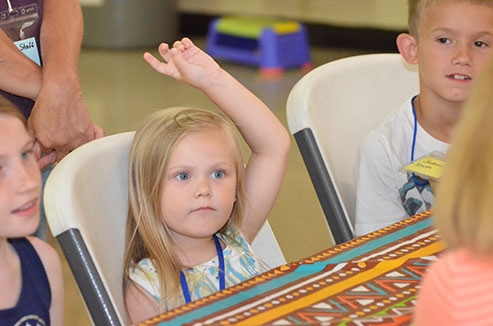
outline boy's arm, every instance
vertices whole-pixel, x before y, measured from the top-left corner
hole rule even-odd
[[[38,254],[42,262],[46,272],[50,286],[51,292],[50,317],[51,325],[56,326],[64,325],[64,299],[63,280],[60,260],[57,253],[51,246],[39,239],[34,237],[28,237],[29,240]]]
[[[78,0],[43,0],[43,18],[40,35],[43,66],[42,71],[42,84],[34,107],[28,122],[29,128],[41,144],[43,152],[49,152],[54,149],[57,153],[57,161],[61,159],[72,150],[81,145],[102,135],[102,131],[93,125],[82,96],[78,73],[78,60],[83,30],[83,23],[81,9]]]
[[[356,206],[355,229],[355,235],[360,236],[369,233],[396,222],[407,216],[399,197],[399,190],[396,185],[394,173],[389,154],[376,134],[372,131],[361,145],[359,164],[356,169]]]
[[[161,63],[149,54],[145,54],[145,59],[158,71],[189,84],[200,89],[226,114],[231,118],[252,150],[252,154],[246,169],[246,192],[248,203],[241,229],[247,240],[251,242],[265,221],[274,204],[280,189],[287,165],[290,143],[290,137],[286,130],[269,108],[259,99],[228,73],[219,67],[213,59],[194,45],[189,39],[185,38],[180,42],[175,42],[173,50],[169,51],[167,45],[161,45],[159,49],[162,57],[167,63]]]
[[[41,68],[21,52],[4,32],[0,29],[0,89],[13,94],[35,100],[41,87]]]

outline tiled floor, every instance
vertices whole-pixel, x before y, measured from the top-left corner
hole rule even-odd
[[[80,57],[80,75],[84,98],[94,121],[105,129],[106,135],[133,130],[138,122],[154,110],[177,105],[187,105],[208,108],[214,107],[203,94],[198,91],[155,72],[142,59],[143,50],[108,51],[110,50],[84,49]],[[285,256],[288,261],[296,260],[321,250],[331,245],[325,221],[310,180],[293,137],[287,173],[280,195],[269,219]],[[261,79],[255,69],[223,62],[223,67],[263,100],[276,114],[287,128],[285,109],[286,100],[290,90],[303,75],[296,69],[288,71],[283,77],[275,80]],[[72,276],[66,262],[62,259],[64,263],[66,315],[66,324],[74,326],[90,324],[90,322]],[[327,49],[314,49],[312,53],[315,66],[340,58],[363,53],[362,51]],[[56,241],[51,237],[48,242],[57,247]],[[198,40],[199,45],[204,43]]]

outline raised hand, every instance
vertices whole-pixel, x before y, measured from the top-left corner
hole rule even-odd
[[[180,41],[176,41],[170,50],[168,44],[162,43],[158,49],[160,54],[164,61],[160,61],[147,51],[144,55],[144,59],[157,71],[163,74],[203,90],[208,87],[215,85],[222,70],[216,62],[210,56],[194,45],[192,41],[188,38],[184,38]]]

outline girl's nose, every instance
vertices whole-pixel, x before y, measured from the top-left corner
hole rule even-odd
[[[39,187],[40,183],[40,174],[39,169],[36,163],[32,164],[21,164],[17,169],[16,177],[18,186],[16,190],[20,193],[25,193],[35,191]]]
[[[210,186],[208,181],[202,179],[198,181],[195,192],[195,197],[208,196],[210,195],[211,191]]]

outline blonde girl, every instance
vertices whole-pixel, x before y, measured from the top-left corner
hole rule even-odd
[[[174,44],[171,50],[167,44],[161,44],[158,50],[165,62],[158,60],[148,53],[144,55],[145,60],[157,71],[202,90],[235,124],[253,152],[245,169],[233,127],[222,115],[203,110],[190,108],[175,108],[157,112],[144,121],[136,132],[130,155],[129,180],[129,211],[127,223],[124,287],[126,304],[130,321],[134,323],[233,285],[259,273],[262,268],[249,246],[266,219],[277,197],[285,171],[290,143],[289,135],[275,116],[263,103],[188,39],[184,38]]]
[[[39,208],[41,193],[41,182],[40,171],[33,151],[33,138],[28,134],[24,117],[14,108],[12,104],[0,96],[0,294],[0,325],[63,325],[63,285],[60,262],[57,254],[53,248],[37,238],[28,236],[36,230],[39,222]]]
[[[440,234],[449,250],[431,266],[424,278],[422,288],[418,296],[418,303],[415,319],[416,325],[493,325],[493,240],[493,99],[493,58],[490,59],[483,72],[475,83],[452,141],[452,147],[448,156],[446,169],[440,181],[437,195],[435,220]]]

